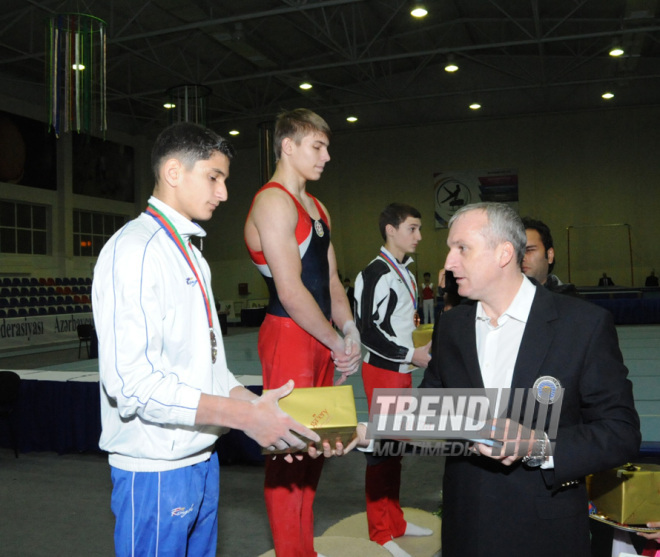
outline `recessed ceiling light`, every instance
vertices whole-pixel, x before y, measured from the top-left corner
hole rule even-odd
[[[172,109],[176,107],[177,106],[173,103],[166,103],[162,106],[167,109]]]
[[[618,46],[614,46],[609,52],[609,55],[613,57],[617,57],[622,56],[624,53],[624,49]]]
[[[603,99],[604,99],[608,100],[613,98],[614,96],[614,94],[613,93],[608,91],[609,92],[606,92],[601,95]]]
[[[234,136],[236,136],[240,134],[240,132],[239,131],[234,129],[229,131],[229,135]]]
[[[469,108],[473,110],[477,110],[481,109],[481,105],[478,103],[473,103],[469,105]]]
[[[357,117],[353,116],[349,116],[345,119],[349,122],[353,123],[357,121],[358,119]]]
[[[299,88],[300,88],[304,90],[308,90],[312,88],[313,87],[312,84],[306,81],[305,81],[301,83],[300,82]]]

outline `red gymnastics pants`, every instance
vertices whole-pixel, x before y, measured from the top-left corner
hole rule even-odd
[[[381,545],[403,535],[406,529],[406,522],[399,501],[402,456],[384,457],[380,462],[366,465],[365,483],[369,536],[371,540]],[[411,374],[391,371],[376,367],[364,362],[362,368],[362,376],[369,409],[371,409],[373,390],[377,388],[412,388]]]
[[[294,459],[293,463],[287,463],[280,457],[273,459],[266,456],[265,475],[265,501],[277,557],[313,557],[317,555],[313,547],[314,530],[313,525],[313,503],[323,464],[323,456],[313,460],[305,454],[301,461]],[[259,332],[258,351],[262,367],[264,389],[278,388],[292,378],[296,387],[332,386],[334,367],[331,357],[330,350],[302,329],[291,319],[267,314]]]

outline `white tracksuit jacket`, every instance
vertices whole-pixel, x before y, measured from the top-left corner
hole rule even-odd
[[[175,244],[153,217],[145,212],[118,231],[103,248],[95,268],[92,292],[94,320],[99,340],[99,352],[102,428],[100,447],[108,452],[110,465],[129,471],[163,471],[191,465],[208,459],[221,428],[193,426],[201,393],[227,396],[239,383],[228,369],[212,292],[209,267],[198,248],[192,248],[198,274],[205,284],[210,302],[218,348],[216,363],[212,364],[210,334],[204,300],[194,274]],[[190,236],[205,236],[203,229],[154,197],[148,201],[168,217],[187,245]]]

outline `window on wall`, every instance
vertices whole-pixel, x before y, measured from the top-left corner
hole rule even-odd
[[[126,220],[125,216],[78,210],[74,210],[73,237],[73,250],[74,256],[98,256],[103,246],[114,233],[125,224]]]
[[[49,251],[49,242],[48,207],[39,205],[9,201],[0,201],[0,253],[47,255]]]

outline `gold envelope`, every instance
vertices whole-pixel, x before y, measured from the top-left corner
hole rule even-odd
[[[333,447],[338,439],[346,446],[354,437],[357,425],[357,418],[352,385],[342,385],[340,386],[305,388],[294,388],[291,394],[279,400],[280,408],[300,423],[313,430],[320,436],[322,441],[328,440]],[[322,450],[322,443],[317,443],[316,447]],[[274,451],[263,450],[267,454]]]
[[[590,497],[597,509],[597,513],[622,524],[644,524],[650,521],[656,521],[660,515],[660,465],[652,464],[632,464],[609,470],[592,475],[589,484]]]

